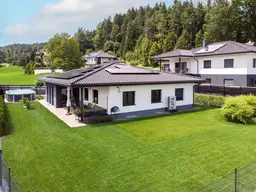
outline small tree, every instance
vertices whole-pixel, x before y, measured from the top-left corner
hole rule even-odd
[[[39,94],[41,97],[41,87],[45,86],[45,83],[41,81],[39,81],[37,80],[34,85],[35,87],[40,89],[40,93],[39,91],[40,94]]]

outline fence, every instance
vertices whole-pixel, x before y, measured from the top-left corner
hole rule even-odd
[[[4,94],[5,92],[5,91],[9,90],[22,89],[31,89],[35,91],[37,95],[44,95],[45,93],[45,87],[36,87],[32,85],[0,85],[0,94]]]
[[[3,192],[18,192],[19,190],[16,183],[15,182],[11,174],[11,169],[9,168],[8,167],[3,157],[0,152],[0,162],[2,165],[2,172],[0,174],[2,178],[0,181],[0,191]]]
[[[239,169],[234,169],[234,171],[226,176],[214,182],[207,185],[204,185],[196,189],[195,192],[245,192],[256,192],[256,163],[253,163]]]
[[[225,96],[232,96],[252,94],[256,95],[256,87],[251,87],[233,86],[225,86],[213,85],[207,84],[203,84],[201,85],[195,86],[195,92],[198,93],[207,94],[211,94]]]

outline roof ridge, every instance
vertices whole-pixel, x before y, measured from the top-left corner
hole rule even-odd
[[[71,83],[71,86],[77,82],[94,74],[100,71],[101,71],[106,68],[116,63],[116,61],[113,61],[100,68],[89,74],[82,77]]]
[[[242,45],[244,45],[244,44],[237,42],[233,41],[229,41],[231,42],[235,44],[236,44],[236,45],[248,50],[248,51],[252,51],[253,50],[246,47]]]

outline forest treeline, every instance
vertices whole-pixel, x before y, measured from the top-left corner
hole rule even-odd
[[[256,0],[234,0],[230,3],[226,0],[217,0],[213,1],[209,0],[204,4],[200,2],[195,4],[191,1],[185,1],[175,0],[169,7],[164,3],[157,3],[154,7],[146,6],[142,6],[138,8],[131,8],[125,14],[117,13],[113,18],[109,17],[100,22],[95,30],[90,31],[80,27],[72,38],[76,39],[79,45],[80,51],[84,54],[96,50],[103,50],[126,60],[134,65],[141,64],[145,66],[153,66],[157,64],[150,58],[160,53],[170,51],[174,49],[190,49],[193,47],[201,46],[203,39],[213,42],[231,40],[245,43],[249,41],[256,42]],[[25,55],[28,55],[32,48],[28,51],[20,52],[19,44],[0,48],[0,54],[4,53],[6,61],[10,63],[21,64]],[[33,47],[37,50],[43,47],[45,44],[34,44]],[[23,50],[29,49],[25,47]]]

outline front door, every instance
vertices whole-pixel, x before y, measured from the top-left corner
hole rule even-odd
[[[73,88],[73,97],[77,105],[79,102],[79,88]]]

